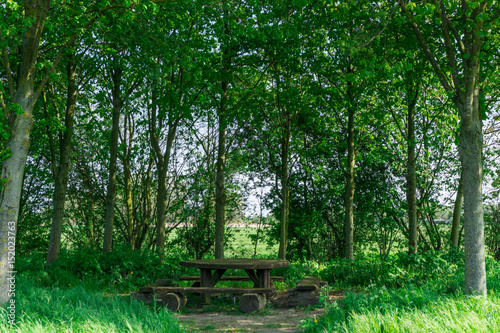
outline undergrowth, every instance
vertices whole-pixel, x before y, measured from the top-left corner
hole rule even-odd
[[[97,332],[184,332],[173,316],[162,308],[155,309],[147,306],[140,302],[116,295],[108,295],[87,289],[82,286],[64,289],[55,286],[49,287],[42,287],[33,280],[23,274],[19,274],[16,279],[15,318],[15,323],[13,327],[8,321],[13,318],[7,317],[6,311],[0,311],[0,332]]]
[[[304,332],[500,332],[500,264],[490,257],[487,258],[488,292],[488,299],[465,296],[463,289],[464,280],[463,253],[451,252],[449,253],[427,253],[419,255],[398,254],[383,263],[369,260],[361,260],[346,264],[343,268],[330,266],[322,270],[322,276],[338,281],[333,283],[346,289],[345,299],[331,304],[325,301],[325,313],[323,317],[306,320],[301,327]]]
[[[487,299],[465,297],[463,290],[464,253],[451,251],[447,253],[428,252],[416,255],[404,253],[395,254],[384,260],[377,255],[360,257],[354,260],[336,259],[328,262],[308,261],[291,261],[290,266],[273,270],[271,274],[285,277],[283,283],[276,283],[279,289],[293,288],[304,276],[315,275],[329,282],[329,290],[343,290],[346,296],[343,300],[331,304],[325,301],[325,316],[308,319],[303,323],[301,329],[307,332],[500,332],[500,264],[491,257],[487,257],[488,288],[489,294]],[[182,330],[169,313],[164,310],[146,306],[117,294],[135,290],[160,278],[176,279],[181,275],[195,275],[199,273],[197,269],[180,267],[179,261],[189,259],[176,254],[167,255],[162,262],[155,253],[119,249],[104,255],[100,250],[81,249],[70,251],[63,251],[58,260],[45,270],[44,256],[31,255],[16,262],[16,268],[19,273],[16,286],[16,325],[14,331],[23,332],[89,331],[104,332],[181,332]],[[0,331],[10,331],[4,320]],[[228,271],[227,274],[244,274],[240,271]]]

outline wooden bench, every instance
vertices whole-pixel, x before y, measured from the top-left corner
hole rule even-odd
[[[248,276],[223,276],[218,280],[221,281],[251,281],[250,277]],[[200,276],[181,276],[180,278],[179,276],[179,281],[191,281],[198,282],[202,281]],[[283,277],[281,276],[271,276],[271,281],[276,281],[283,282]]]
[[[154,291],[157,293],[196,293],[203,294],[201,293],[212,294],[244,294],[249,293],[270,294],[275,292],[277,288],[240,288],[234,287],[235,288],[230,288],[206,287],[173,287],[156,287]]]
[[[297,283],[296,288],[290,289],[287,290],[287,298],[286,303],[288,307],[290,307],[316,305],[320,304],[320,298],[319,289],[324,286],[328,284],[326,281],[322,281],[320,277],[316,276],[307,276]]]
[[[171,311],[175,312],[186,305],[187,299],[184,293],[209,294],[243,294],[240,298],[240,306],[243,312],[248,313],[263,308],[266,304],[266,295],[276,292],[276,288],[226,288],[204,287],[189,287],[167,286],[157,286],[152,285],[141,288],[139,292],[132,293],[130,297],[141,300],[146,303],[151,303],[156,302],[162,304]]]
[[[317,276],[307,276],[302,279],[302,280],[298,282],[295,289],[298,291],[312,291],[317,290],[322,286],[327,284],[327,282],[321,280],[321,278]]]

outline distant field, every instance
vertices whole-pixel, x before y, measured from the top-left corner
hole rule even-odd
[[[251,239],[250,235],[256,235],[258,228],[254,227],[230,227],[229,230],[234,236],[232,240],[226,248],[225,253],[226,257],[251,257],[254,255],[255,247],[255,242]],[[256,252],[257,256],[264,255],[277,255],[279,246],[277,245],[270,248],[264,242],[262,238],[262,228],[261,233]]]
[[[226,230],[233,235],[230,242],[225,246],[225,257],[245,257],[252,258],[255,252],[255,242],[251,239],[250,235],[256,235],[258,228],[256,227],[227,227]],[[261,230],[261,234],[258,241],[256,254],[257,256],[268,255],[277,255],[279,246],[278,244],[270,248],[267,245],[262,238],[262,227]],[[175,231],[166,236],[171,240],[175,237]]]

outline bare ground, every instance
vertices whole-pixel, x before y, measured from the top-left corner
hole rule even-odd
[[[302,321],[307,318],[313,318],[324,315],[324,308],[311,307],[305,308],[278,308],[273,306],[269,306],[259,312],[250,314],[243,314],[237,310],[237,301],[234,307],[230,308],[226,306],[219,308],[212,306],[205,308],[191,309],[187,312],[176,313],[175,316],[187,332],[243,332],[266,333],[284,333],[299,332],[299,328]],[[335,301],[342,298],[341,293],[336,293],[330,296],[331,301]]]
[[[230,314],[222,312],[206,312],[183,314],[176,315],[183,328],[188,332],[251,332],[260,333],[283,332],[298,332],[298,328],[302,319],[310,317],[320,316],[324,314],[324,308],[318,308],[310,310],[291,308],[277,308],[268,310],[263,314],[250,315],[238,314]]]

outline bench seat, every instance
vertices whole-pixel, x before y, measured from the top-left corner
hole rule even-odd
[[[227,288],[205,287],[157,287],[153,289],[157,293],[188,293],[211,294],[244,294],[249,293],[266,294],[270,294],[275,292],[277,288]]]
[[[246,276],[222,276],[219,281],[251,281],[250,277]],[[200,276],[181,276],[180,278],[179,276],[179,281],[191,281],[200,282],[201,279]],[[283,282],[283,277],[281,276],[271,276],[271,281],[276,281]]]

